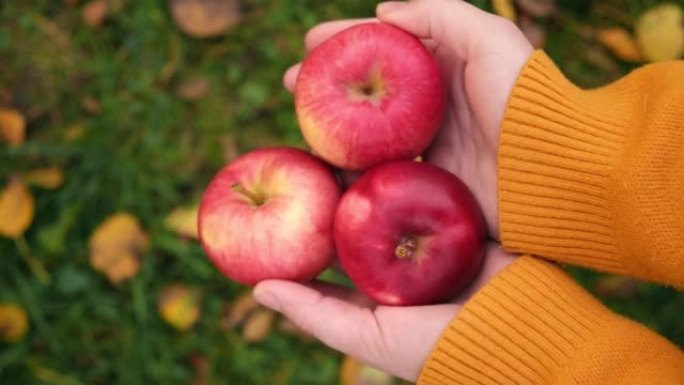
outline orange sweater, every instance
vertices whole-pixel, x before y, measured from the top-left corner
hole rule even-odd
[[[582,90],[568,82],[543,52],[535,52],[521,73],[508,103],[500,136],[498,191],[502,243],[507,250],[659,282],[684,288],[684,61],[647,65],[615,83],[597,90]],[[646,328],[609,311],[552,263],[525,255],[501,273],[469,301],[441,337],[418,378],[421,385],[454,384],[584,384],[684,384],[684,353],[671,343]]]

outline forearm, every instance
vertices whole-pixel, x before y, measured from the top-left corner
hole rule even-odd
[[[656,378],[658,384],[680,384],[684,376],[684,354],[671,343],[642,326],[612,313],[587,293],[559,268],[547,262],[531,257],[522,257],[494,279],[471,299],[445,331],[422,370],[418,385],[473,384],[485,385],[522,384],[582,384],[586,385],[623,384],[651,384]]]
[[[559,261],[671,284],[684,288],[684,178],[684,94],[684,63],[671,63],[646,67],[609,86],[591,91],[581,90],[570,83],[543,53],[537,52],[530,60],[518,79],[508,104],[501,131],[498,165],[498,194],[502,243],[507,250],[532,254]]]

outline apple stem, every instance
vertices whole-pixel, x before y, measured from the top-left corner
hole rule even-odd
[[[231,187],[231,190],[246,197],[249,201],[256,205],[261,205],[259,204],[263,203],[263,198],[254,193],[249,191],[243,187],[243,186],[238,183],[234,183]]]
[[[401,240],[397,246],[395,250],[395,256],[400,259],[404,259],[410,257],[417,247],[417,243],[416,239],[412,237],[408,237]]]

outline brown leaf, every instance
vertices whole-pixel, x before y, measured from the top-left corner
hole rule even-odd
[[[239,0],[170,0],[171,12],[177,25],[182,31],[191,36],[197,38],[203,38],[215,36],[223,34],[237,24],[241,16]]]
[[[361,363],[352,357],[350,356],[345,356],[340,369],[340,383],[343,385],[391,385],[395,382],[392,376],[382,371]]]
[[[232,329],[243,323],[246,318],[257,309],[261,306],[259,304],[254,298],[251,291],[248,291],[240,296],[231,307],[227,316],[223,320],[221,325],[225,328]]]
[[[15,147],[19,146],[24,142],[26,133],[26,122],[24,117],[18,110],[5,108],[0,108],[0,134],[5,141],[9,143],[10,146]]]
[[[612,52],[617,57],[623,60],[633,62],[641,61],[642,57],[637,45],[630,33],[623,28],[616,27],[600,29],[597,33],[597,40]]]
[[[257,310],[247,318],[244,325],[242,334],[245,341],[253,343],[262,341],[269,333],[272,327],[275,316],[275,312],[262,308]]]
[[[679,59],[684,52],[684,30],[682,9],[677,4],[662,4],[652,8],[643,14],[637,22],[635,30],[638,44],[645,59],[650,62],[673,60]]]
[[[492,0],[492,5],[495,13],[503,17],[515,22],[516,18],[516,12],[512,0]]]
[[[296,336],[305,341],[312,341],[316,339],[313,336],[302,329],[289,319],[283,316],[278,324],[278,328],[283,332],[292,335]]]
[[[530,17],[525,15],[521,15],[520,19],[518,24],[520,29],[527,38],[530,43],[535,49],[539,49],[544,47],[546,40],[546,31],[537,23]]]
[[[81,99],[81,104],[84,109],[89,113],[95,115],[101,112],[101,106],[99,102],[94,98],[90,96],[86,96]]]
[[[26,334],[28,330],[28,318],[25,310],[20,306],[13,304],[0,304],[0,341],[13,342],[21,340]]]
[[[617,298],[624,299],[633,297],[636,293],[638,289],[639,283],[637,280],[631,278],[620,276],[605,276],[607,277],[602,277],[595,282],[594,290],[597,296],[604,298]]]
[[[64,172],[60,167],[54,166],[32,170],[27,172],[22,175],[22,178],[26,183],[35,185],[47,189],[57,189],[64,183]]]
[[[0,235],[6,237],[15,238],[21,236],[30,225],[34,217],[35,205],[34,199],[30,191],[20,178],[12,177],[7,185],[0,193]]]
[[[221,146],[223,150],[223,157],[225,162],[229,163],[240,155],[240,151],[237,145],[235,137],[231,135],[223,135],[220,140]]]
[[[209,81],[206,77],[200,76],[195,76],[184,81],[177,86],[176,90],[176,94],[181,98],[187,100],[197,100],[201,98],[206,95],[209,90],[211,85]]]
[[[107,15],[108,11],[108,7],[107,0],[92,0],[85,5],[82,10],[82,16],[83,22],[87,25],[91,27],[97,27],[101,25],[104,21]]]
[[[90,254],[90,262],[94,269],[106,275],[111,282],[116,284],[133,277],[138,273],[140,266],[140,255],[148,248],[148,240],[146,235],[142,230],[136,218],[127,213],[120,213],[111,216],[99,225],[92,235],[89,242]]]
[[[176,283],[165,288],[160,294],[158,300],[158,310],[163,320],[178,331],[186,331],[191,329],[200,317],[200,294],[198,290],[181,283]]]
[[[175,232],[181,236],[196,239],[198,238],[197,217],[198,219],[198,206],[191,207],[178,207],[170,212],[165,219],[164,224],[166,228]]]
[[[515,0],[520,9],[525,13],[532,16],[541,18],[548,17],[555,12],[556,8],[555,0]]]

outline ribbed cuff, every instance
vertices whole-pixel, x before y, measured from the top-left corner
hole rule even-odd
[[[419,385],[470,384],[490,385],[515,384],[545,384],[559,376],[559,372],[604,324],[604,318],[614,316],[576,284],[559,268],[547,262],[530,257],[521,257],[495,278],[469,301],[445,331],[425,365],[418,381]]]
[[[530,59],[518,78],[508,103],[501,130],[498,163],[498,194],[502,243],[507,250],[547,257],[559,261],[620,273],[625,273],[617,253],[613,220],[610,213],[606,189],[612,164],[623,143],[625,129],[632,105],[623,95],[629,95],[631,91],[618,84],[608,88],[589,91],[581,90],[568,81],[543,52],[538,51]],[[614,103],[606,107],[606,100],[610,100]]]

